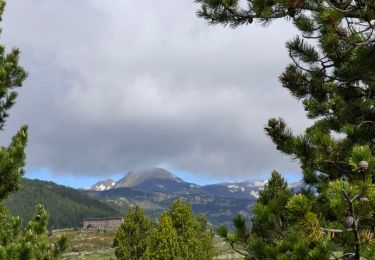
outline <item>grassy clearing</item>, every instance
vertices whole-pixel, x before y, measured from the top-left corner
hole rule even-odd
[[[114,250],[112,247],[113,239],[116,233],[112,231],[82,231],[84,232],[76,231],[64,231],[55,233],[51,236],[51,240],[53,241],[63,234],[68,237],[68,248],[66,252],[62,257],[62,259],[86,259],[90,260],[105,259],[115,259]]]
[[[116,232],[110,231],[105,232],[103,231],[63,231],[61,232],[57,232],[51,235],[51,241],[56,241],[58,237],[63,234],[68,237],[68,242],[69,246],[66,252],[61,259],[75,259],[98,260],[104,260],[115,259],[114,249],[112,247],[112,243]],[[218,255],[214,258],[218,260],[224,259],[239,260],[243,259],[241,256],[232,251],[229,245],[224,242],[221,238],[215,236],[214,240],[214,244],[215,252]]]
[[[214,249],[217,256],[213,259],[221,260],[222,259],[241,260],[244,259],[243,257],[232,250],[229,244],[224,241],[223,240],[223,239],[217,236],[215,236],[214,239]]]
[[[112,249],[108,249],[106,250],[96,250],[88,252],[83,252],[75,253],[73,252],[64,254],[61,258],[62,259],[67,259],[65,260],[72,259],[77,259],[96,260],[103,260],[116,259],[115,257],[114,250]]]

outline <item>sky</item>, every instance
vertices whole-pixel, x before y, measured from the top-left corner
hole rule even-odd
[[[301,133],[310,123],[306,118],[302,104],[281,87],[277,78],[290,61],[284,43],[298,34],[287,21],[280,20],[265,28],[258,24],[234,29],[210,25],[195,16],[198,5],[192,0],[142,0],[79,0],[10,0],[7,5],[3,20],[1,42],[9,49],[15,45],[21,49],[21,63],[30,75],[20,91],[16,106],[11,110],[6,130],[0,135],[0,145],[8,145],[11,137],[23,123],[29,125],[26,172],[27,177],[45,179],[75,187],[83,187],[108,177],[119,178],[132,169],[163,167],[190,181],[204,184],[223,181],[267,178],[274,169],[293,179],[298,178],[300,170],[297,162],[279,153],[263,129],[270,117],[282,117],[296,133]]]

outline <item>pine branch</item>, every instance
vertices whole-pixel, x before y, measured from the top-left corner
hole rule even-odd
[[[352,228],[344,229],[337,229],[325,228],[320,229],[324,232],[338,233],[342,233],[352,231],[354,230]]]
[[[353,198],[350,199],[347,193],[343,187],[342,191],[343,195],[348,206],[350,216],[353,217],[354,221],[353,226],[352,232],[353,231],[355,239],[355,249],[354,260],[360,260],[360,235],[358,225],[359,219],[360,218],[356,216],[353,205],[353,202],[358,199],[360,194],[356,194]]]
[[[233,241],[229,241],[230,247],[231,245],[232,250],[241,255],[247,258],[251,258],[250,259],[252,258],[256,260],[259,260],[256,256],[249,253],[250,252],[245,252],[240,250],[236,248],[235,247],[234,243],[235,244]]]

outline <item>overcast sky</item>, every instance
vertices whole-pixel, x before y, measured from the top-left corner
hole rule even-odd
[[[69,175],[103,178],[132,169],[159,166],[190,173],[201,178],[227,178],[244,179],[261,178],[274,169],[284,173],[298,173],[300,167],[289,158],[280,154],[263,130],[268,118],[280,116],[285,119],[296,132],[301,132],[308,123],[302,105],[282,88],[277,78],[289,61],[284,43],[297,33],[286,21],[280,21],[265,29],[260,25],[246,26],[235,30],[218,26],[208,26],[206,22],[194,16],[198,6],[191,0],[79,0],[8,0],[6,11],[4,15],[2,41],[7,47],[18,46],[22,52],[22,64],[30,75],[20,92],[20,96],[8,122],[6,132],[1,134],[0,144],[7,144],[12,134],[24,123],[30,126],[30,137],[27,152],[27,172],[36,172],[44,169],[59,177]]]

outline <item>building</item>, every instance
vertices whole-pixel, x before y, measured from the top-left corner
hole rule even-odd
[[[83,219],[83,228],[88,229],[107,230],[115,230],[120,227],[123,222],[122,218],[120,217],[109,217],[107,218],[89,218]]]

